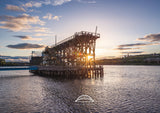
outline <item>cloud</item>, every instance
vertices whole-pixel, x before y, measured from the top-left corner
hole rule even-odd
[[[14,36],[17,37],[23,40],[37,40],[38,41],[43,39],[40,38],[33,38],[29,36]]]
[[[120,45],[117,47],[124,48],[122,47],[127,47],[140,46],[145,46],[150,44],[142,43],[136,43],[134,44],[128,44]]]
[[[130,52],[120,52],[123,54],[135,54],[144,53],[144,51],[134,51]]]
[[[144,38],[139,38],[136,40],[142,41],[155,42],[156,42],[160,41],[160,34],[151,34],[144,36]]]
[[[32,32],[48,32],[49,31],[48,28],[42,27],[34,27],[32,30]]]
[[[41,4],[47,5],[51,4],[51,0],[45,0],[40,2],[43,3]]]
[[[37,7],[41,7],[42,5],[43,4],[39,2],[35,2],[34,1],[33,6]]]
[[[29,62],[29,57],[25,56],[5,56],[1,55],[0,57],[1,59],[5,59],[6,62]]]
[[[31,1],[27,3],[22,5],[22,6],[27,8],[28,7],[41,7],[43,5],[51,5],[56,6],[61,5],[68,2],[71,2],[71,0],[44,0],[42,1],[37,2],[35,1]]]
[[[62,17],[60,16],[55,16],[54,15],[53,20],[55,20],[60,21],[58,20]]]
[[[120,45],[116,48],[113,50],[124,50],[125,52],[121,52],[124,53],[132,53],[130,54],[142,53],[142,51],[138,52],[126,52],[127,51],[126,50],[141,49],[143,48],[138,48],[139,46],[143,46],[156,45],[160,45],[160,41],[159,43],[160,39],[160,34],[150,34],[148,35],[147,35],[142,38],[139,38],[136,40],[141,41],[147,41],[147,43],[140,43],[126,44]]]
[[[121,47],[113,49],[116,50],[129,50],[138,49],[142,49],[140,48],[126,48]]]
[[[136,46],[142,46],[155,45],[160,45],[160,43],[135,43],[133,44],[126,44],[120,45],[116,48],[113,50],[128,50],[139,49],[143,49]]]
[[[33,7],[32,3],[30,2],[27,3],[22,5],[22,6],[27,7]]]
[[[7,45],[8,48],[19,49],[40,49],[46,47],[43,45],[36,44],[24,43],[19,43],[21,44],[11,45]]]
[[[50,13],[47,13],[46,16],[43,16],[44,19],[53,20],[51,19],[59,21],[59,19],[63,16],[56,16],[52,17],[54,16]]]
[[[21,11],[26,12],[24,8],[13,5],[6,5],[6,9],[8,10],[15,11]]]
[[[128,44],[120,45],[118,47],[120,48],[129,47],[142,46],[155,45],[159,45],[160,43],[136,43],[132,44]]]
[[[28,7],[41,7],[42,5],[42,3],[40,2],[31,1],[27,3],[22,5],[22,6],[27,8]]]
[[[38,34],[34,34],[34,36],[51,36],[52,34],[40,33],[36,33]]]
[[[29,59],[24,59],[18,58],[20,59],[5,59],[6,62],[29,62]]]
[[[52,14],[51,13],[47,13],[47,15],[42,17],[45,19],[51,20],[52,18]]]
[[[65,4],[63,3],[71,2],[71,0],[51,0],[52,2],[51,1],[52,5],[54,5],[55,6]]]
[[[31,24],[36,24],[43,25],[46,23],[42,21],[41,21],[38,16],[30,16],[27,14],[23,14],[18,16],[17,17],[4,15],[5,16],[0,16],[0,22],[1,20],[0,24],[4,24],[1,26],[0,27],[0,28],[5,29],[6,29],[17,32],[18,31],[24,31],[32,28]]]
[[[88,1],[88,3],[92,4],[96,3],[96,1]]]
[[[94,0],[77,0],[78,2],[82,3],[86,3],[93,4],[97,2]]]

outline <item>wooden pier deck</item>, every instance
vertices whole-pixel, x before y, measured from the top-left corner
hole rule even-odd
[[[38,69],[36,70],[30,70],[30,72],[43,76],[57,77],[70,78],[90,78],[94,76],[95,77],[103,77],[103,66],[102,66],[96,65],[98,66],[92,66],[88,67],[82,66],[38,66]]]

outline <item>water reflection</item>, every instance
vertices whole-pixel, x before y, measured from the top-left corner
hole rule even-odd
[[[159,74],[160,72],[159,67],[153,66],[104,66],[104,73],[105,73],[103,77],[99,76],[95,77],[91,76],[88,78],[63,79],[57,78],[37,76],[13,77],[10,79],[7,77],[0,78],[0,112],[116,112],[120,113],[131,112],[160,112],[160,78]],[[76,103],[75,100],[82,95],[87,95],[91,97],[95,101],[91,103]],[[28,71],[23,71],[19,76],[24,75],[27,75]],[[11,72],[7,73],[4,74],[8,75],[12,73]],[[4,76],[3,73],[0,73],[0,76]],[[12,76],[18,76],[13,74]]]
[[[0,76],[0,97],[0,112],[29,112],[32,108],[32,111],[37,110],[36,104],[37,105],[43,101],[43,96],[44,96],[42,91],[43,85],[42,87],[43,82],[44,81],[40,78],[38,76],[36,80],[34,76],[29,76],[31,75],[27,72],[29,71],[23,71],[23,74],[22,71],[11,71],[7,74],[6,70],[3,74],[1,71]],[[12,73],[14,74],[11,74]]]
[[[96,71],[92,70],[88,70],[87,72],[84,72],[80,74],[76,74],[76,72],[74,75],[72,71],[72,73],[68,75],[69,74],[65,75],[67,74],[63,74],[63,72],[60,72],[58,75],[56,71],[55,73],[53,72],[48,71],[46,72],[47,71],[42,71],[40,72],[41,74],[38,73],[33,75],[44,77],[51,78],[59,80],[69,79],[67,80],[74,79],[98,79],[102,80],[104,76],[103,69],[102,71],[100,70],[94,70]]]

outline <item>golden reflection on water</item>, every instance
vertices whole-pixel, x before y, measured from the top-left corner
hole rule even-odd
[[[91,84],[94,85],[95,83],[95,79],[91,79]]]
[[[143,66],[139,67],[135,66],[104,66],[104,72],[105,72],[104,76],[92,76],[92,74],[87,78],[77,79],[79,78],[73,79],[58,79],[47,77],[37,76],[15,77],[8,77],[0,78],[0,112],[58,112],[56,113],[63,112],[123,112],[121,113],[129,112],[142,112],[140,111],[149,112],[160,112],[160,107],[159,109],[160,101],[159,95],[160,93],[160,78],[159,74],[160,72],[159,67],[148,66],[144,67]],[[75,100],[81,95],[88,95],[95,101],[91,104],[87,103],[83,105],[80,103],[75,103]]]

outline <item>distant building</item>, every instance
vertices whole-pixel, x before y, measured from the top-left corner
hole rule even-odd
[[[4,59],[0,59],[0,65],[4,65],[5,64],[5,60]]]
[[[41,65],[41,64],[43,61],[43,57],[39,56],[35,56],[37,57],[31,57],[30,64],[31,65]]]
[[[160,58],[146,58],[144,61],[148,63],[153,63],[160,64]]]

